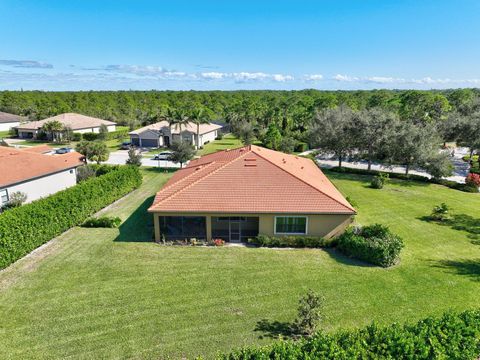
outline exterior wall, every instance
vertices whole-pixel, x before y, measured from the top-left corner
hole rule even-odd
[[[111,132],[116,131],[116,125],[107,125],[108,132]]]
[[[11,122],[7,123],[0,123],[0,131],[8,131],[13,127],[19,126],[21,124],[18,122]]]
[[[18,184],[6,187],[9,195],[15,192],[20,191],[27,194],[27,203],[52,194],[72,186],[76,185],[76,169],[63,170],[64,171],[42,177]]]
[[[78,133],[91,133],[91,132],[95,133],[99,133],[100,127],[91,127],[93,128],[77,129],[73,129],[73,132]],[[24,129],[26,130],[20,129],[19,130],[19,136],[27,138],[29,136],[22,136],[22,133],[31,133],[36,134],[38,130]],[[108,132],[116,131],[116,125],[109,125],[107,126]]]
[[[214,141],[217,136],[217,130],[204,134],[201,134],[200,137],[199,145],[202,146],[207,142],[211,142]],[[196,138],[196,133],[195,136]]]
[[[36,130],[24,130],[20,129],[18,130],[19,134],[19,137],[22,138],[34,138],[37,132]]]
[[[155,236],[155,240],[160,242],[161,236],[159,226],[159,216],[190,216],[188,215],[202,216],[206,216],[207,235],[207,239],[211,241],[211,217],[224,216],[250,216],[259,218],[259,234],[274,236],[274,232],[275,216],[307,216],[307,236],[319,236],[329,238],[341,234],[352,221],[354,216],[346,214],[251,214],[245,213],[241,214],[211,213],[154,213]],[[275,235],[279,236],[283,235]]]

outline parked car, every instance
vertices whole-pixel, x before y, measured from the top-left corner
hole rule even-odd
[[[65,148],[60,148],[55,150],[55,153],[58,154],[65,154],[73,151],[73,149],[72,148],[64,147]]]
[[[123,142],[120,147],[121,150],[128,150],[134,145],[130,142]]]
[[[170,158],[172,154],[173,153],[169,151],[165,151],[158,154],[153,157],[153,160],[170,160]]]

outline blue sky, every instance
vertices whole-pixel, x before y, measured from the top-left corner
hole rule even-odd
[[[335,89],[410,88],[427,88],[480,87],[480,0],[412,0],[261,1],[212,1],[72,0],[66,1],[0,0],[0,89],[86,90],[149,89],[301,89],[306,88]]]

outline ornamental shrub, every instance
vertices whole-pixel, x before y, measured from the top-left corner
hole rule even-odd
[[[0,269],[4,268],[43,244],[72,227],[82,224],[86,218],[139,187],[142,181],[141,173],[137,167],[129,166],[123,166],[115,169],[102,176],[90,178],[72,187],[47,197],[8,211],[0,215]]]
[[[414,324],[401,325],[396,323],[386,326],[380,326],[373,324],[360,329],[341,330],[333,333],[317,332],[314,336],[296,341],[278,341],[266,346],[252,346],[233,351],[227,354],[220,354],[215,357],[219,360],[242,360],[287,359],[291,360],[324,359],[412,359],[420,360],[441,359],[477,359],[480,352],[480,310],[471,310],[460,313],[449,312],[439,317],[431,317],[421,320]]]
[[[315,248],[326,247],[330,245],[330,242],[321,237],[309,236],[270,236],[259,234],[257,237],[248,239],[248,243],[258,246],[265,247],[276,247],[283,248],[287,247],[298,248]]]
[[[465,184],[468,186],[475,187],[477,188],[480,187],[480,174],[473,173],[469,173],[466,178],[465,180]]]
[[[337,249],[351,257],[384,267],[389,267],[399,262],[401,249],[404,247],[402,239],[390,231],[388,227],[379,224],[375,224],[361,228],[354,227],[350,228],[337,239]]]
[[[373,177],[371,183],[370,187],[376,189],[382,189],[384,186],[389,177],[389,174],[385,173],[379,173],[379,174]]]
[[[120,225],[121,221],[122,220],[118,217],[114,217],[102,216],[104,217],[94,218],[90,218],[85,221],[82,225],[82,227],[93,228],[116,228]]]

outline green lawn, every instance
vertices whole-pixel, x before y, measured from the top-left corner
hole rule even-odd
[[[221,140],[215,140],[205,145],[202,149],[198,151],[198,155],[205,155],[216,152],[221,150],[230,149],[234,149],[243,146],[242,142],[232,134],[225,134]]]
[[[74,228],[34,255],[18,262],[0,274],[0,338],[2,358],[141,358],[158,359],[169,355],[175,358],[200,354],[209,355],[247,344],[269,342],[268,333],[276,331],[295,316],[298,297],[311,287],[326,297],[325,330],[365,325],[374,320],[381,323],[412,321],[430,314],[438,314],[448,309],[463,309],[478,306],[480,297],[480,242],[474,234],[480,234],[480,195],[460,192],[436,185],[405,182],[393,180],[382,190],[368,189],[368,178],[356,175],[328,174],[338,187],[357,203],[359,224],[378,222],[387,224],[406,241],[400,265],[389,269],[373,267],[347,259],[333,251],[315,250],[276,250],[270,249],[165,247],[149,242],[152,232],[150,217],[145,211],[157,190],[169,175],[145,169],[145,180],[141,188],[106,210],[106,214],[119,216],[125,221],[119,229],[96,229]],[[422,216],[429,214],[433,206],[444,201],[453,208],[458,223],[465,231],[420,220]]]

